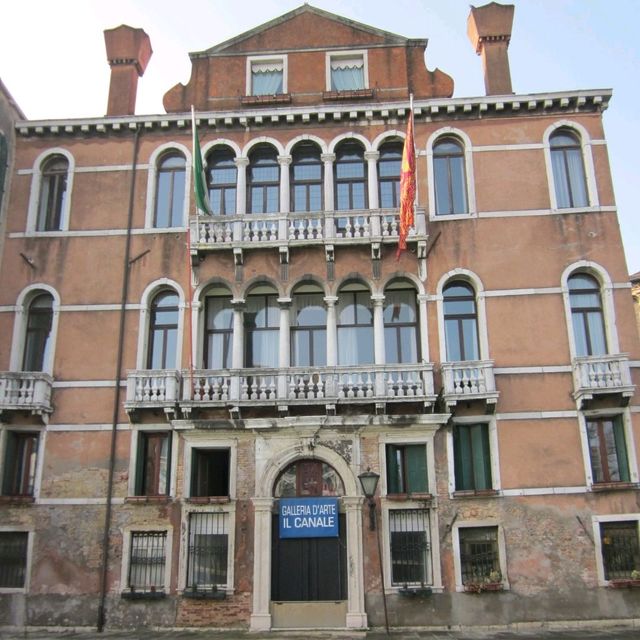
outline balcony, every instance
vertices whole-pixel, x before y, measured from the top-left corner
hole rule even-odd
[[[451,410],[460,401],[483,401],[486,406],[487,413],[493,412],[499,395],[495,385],[494,368],[493,361],[462,361],[460,362],[443,362],[441,366],[443,381],[443,397],[445,401],[447,410]]]
[[[190,223],[192,253],[226,250],[231,250],[241,259],[243,251],[258,248],[278,248],[281,253],[287,253],[290,247],[314,245],[325,246],[329,252],[335,246],[361,244],[379,248],[381,243],[397,243],[399,234],[397,210],[366,210],[333,212],[274,214],[251,214],[232,216],[200,216],[191,218]],[[408,240],[426,243],[427,235],[424,209],[417,209],[416,214],[416,224],[409,234]]]
[[[124,406],[132,421],[136,421],[141,410],[162,410],[169,416],[175,414],[179,397],[181,377],[180,371],[174,370],[135,370],[128,372],[126,398]]]
[[[429,364],[389,365],[363,367],[327,367],[310,370],[305,368],[227,370],[223,371],[197,370],[192,373],[185,372],[181,408],[187,414],[196,408],[219,407],[229,407],[234,411],[239,412],[240,407],[256,407],[273,406],[285,414],[293,406],[323,405],[327,413],[335,412],[336,405],[355,404],[375,404],[377,412],[383,412],[388,403],[414,402],[426,407],[431,407],[436,399],[433,382],[433,366]]]
[[[616,354],[614,355],[592,356],[583,356],[574,358],[573,363],[574,389],[574,396],[580,408],[585,408],[597,397],[607,396],[612,397],[619,397],[620,404],[626,405],[636,389],[631,380],[628,358],[626,354]]]
[[[48,415],[54,410],[51,403],[51,395],[53,379],[50,375],[42,372],[0,372],[0,415],[3,419],[8,412],[28,412],[32,414],[41,416],[46,423]]]

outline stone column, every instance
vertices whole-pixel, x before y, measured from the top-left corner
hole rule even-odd
[[[420,294],[417,296],[418,306],[418,316],[419,346],[420,350],[419,359],[425,362],[428,362],[430,358],[428,340],[427,315],[427,294]]]
[[[373,294],[371,298],[373,305],[373,318],[374,340],[374,361],[376,365],[382,365],[386,363],[385,350],[384,329],[383,306],[385,298],[384,294]]]
[[[337,335],[336,312],[336,304],[338,301],[338,297],[332,296],[328,296],[324,298],[327,309],[327,367],[333,367],[337,365]]]
[[[321,159],[324,164],[324,207],[325,211],[334,211],[335,207],[334,198],[334,188],[333,167],[336,155],[331,153],[321,154]]]
[[[368,197],[369,209],[379,209],[377,163],[380,155],[378,151],[367,151],[364,155],[366,162],[367,160],[368,180]]]
[[[288,155],[278,156],[278,162],[280,166],[280,213],[290,213],[290,172],[289,168],[292,161],[292,156]]]
[[[262,631],[271,629],[270,598],[272,538],[272,516],[273,498],[266,498],[254,497],[252,501],[254,509],[254,564],[253,587],[253,608],[250,620],[250,630],[255,631]]]
[[[364,600],[364,575],[363,564],[364,560],[362,528],[362,510],[363,498],[359,496],[342,497],[342,503],[346,513],[347,538],[348,594],[346,624],[346,628],[360,629],[368,626]]]
[[[236,196],[236,214],[241,215],[246,214],[246,186],[247,182],[246,180],[247,168],[249,164],[249,157],[236,157],[234,161],[237,168],[237,183],[236,187],[237,191]]]

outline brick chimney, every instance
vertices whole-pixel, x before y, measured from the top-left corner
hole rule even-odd
[[[113,29],[105,30],[104,35],[108,61],[111,68],[111,72],[107,112],[106,116],[133,115],[135,111],[138,78],[143,75],[152,53],[150,39],[143,29],[136,29],[126,25],[122,25]]]
[[[501,95],[513,93],[507,52],[511,35],[514,11],[514,5],[503,5],[493,2],[481,7],[472,7],[467,22],[467,34],[478,55],[482,57],[486,95]]]

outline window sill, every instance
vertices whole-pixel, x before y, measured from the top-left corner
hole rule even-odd
[[[0,504],[13,504],[18,505],[33,504],[35,501],[35,497],[28,495],[5,495],[0,497]]]
[[[420,493],[416,492],[414,493],[409,493],[387,494],[386,497],[389,501],[399,502],[404,501],[433,501],[433,495],[429,493]]]
[[[635,490],[639,488],[639,486],[637,483],[627,482],[609,482],[607,483],[593,483],[590,489],[594,492],[600,492],[622,490]]]
[[[640,579],[613,579],[608,582],[607,586],[614,589],[631,588],[640,588]]]
[[[192,497],[186,498],[186,502],[192,504],[225,504],[230,503],[231,500],[229,496],[207,496],[205,497]]]
[[[242,105],[283,104],[291,103],[291,94],[285,93],[286,94],[262,95],[255,96],[251,95],[241,96],[240,100]]]
[[[492,490],[464,490],[454,491],[452,495],[455,498],[476,498],[495,497],[500,495],[499,491],[491,489]]]
[[[170,502],[171,498],[165,495],[159,495],[157,496],[129,496],[125,498],[125,503],[130,504],[166,504]]]
[[[374,98],[374,89],[352,89],[354,90],[334,91],[326,91],[322,93],[323,100],[345,100]]]
[[[190,599],[205,600],[225,600],[227,596],[226,591],[222,590],[206,590],[187,590],[183,591],[182,596],[184,598]]]
[[[463,585],[464,592],[471,593],[494,592],[504,591],[504,583],[500,582],[494,583],[471,583]]]
[[[121,593],[121,598],[128,600],[158,600],[166,598],[166,594],[164,590],[158,591],[125,591]]]
[[[407,598],[418,598],[427,597],[432,595],[433,591],[431,587],[407,587],[409,586],[398,589],[397,593],[401,596]]]

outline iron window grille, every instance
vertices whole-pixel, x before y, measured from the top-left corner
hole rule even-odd
[[[640,570],[640,547],[637,521],[615,522],[600,523],[600,530],[602,554],[604,569],[605,580],[630,579],[634,571]]]
[[[391,580],[392,586],[425,585],[432,583],[432,570],[430,556],[429,525],[429,514],[427,509],[402,509],[389,511],[389,523],[391,562]]]
[[[147,593],[152,592],[162,592],[165,588],[166,548],[167,531],[142,531],[131,533],[131,547],[129,569],[127,581],[127,586],[131,591]]]
[[[189,513],[189,539],[187,577],[186,588],[193,591],[204,590],[215,590],[227,588],[228,579],[228,543],[229,513]]]
[[[24,588],[26,581],[27,554],[28,542],[28,533],[24,532],[0,532],[0,588]]]
[[[493,576],[500,576],[500,569],[498,543],[498,532],[497,527],[474,527],[459,529],[460,559],[462,584],[466,585],[487,583],[493,581]]]

